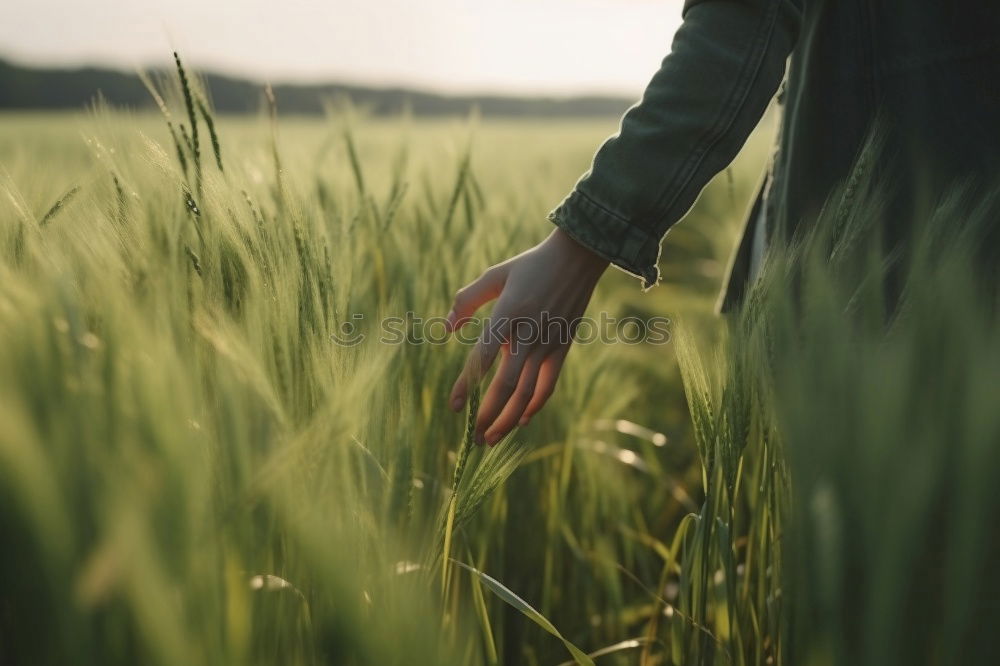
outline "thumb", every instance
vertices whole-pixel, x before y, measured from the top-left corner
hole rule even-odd
[[[447,315],[446,327],[449,333],[456,331],[464,325],[480,307],[498,297],[503,289],[506,279],[506,270],[498,266],[494,266],[485,272],[473,282],[458,290],[455,294],[451,311]]]

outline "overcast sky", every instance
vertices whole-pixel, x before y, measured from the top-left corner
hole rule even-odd
[[[0,0],[0,56],[31,64],[110,64],[126,68],[168,62],[173,47],[195,66],[263,79],[311,81],[333,79],[376,84],[400,84],[452,91],[494,91],[524,93],[612,92],[638,95],[666,53],[680,20],[680,0]]]

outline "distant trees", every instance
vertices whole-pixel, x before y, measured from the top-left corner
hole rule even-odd
[[[464,115],[476,107],[485,116],[519,116],[576,117],[621,115],[631,102],[622,98],[594,96],[569,98],[535,98],[492,96],[447,96],[399,88],[378,89],[332,83],[315,85],[274,85],[273,89],[283,113],[321,114],[326,100],[345,96],[374,115],[396,114],[408,107],[415,115]],[[100,93],[111,105],[138,109],[152,107],[152,100],[136,74],[101,68],[54,69],[26,67],[0,60],[0,109],[80,109]],[[262,83],[209,73],[203,75],[217,110],[223,113],[250,113],[259,109],[262,97]],[[165,75],[166,70],[152,72],[153,76]]]

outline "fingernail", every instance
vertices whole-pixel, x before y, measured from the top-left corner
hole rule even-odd
[[[483,435],[483,434],[477,432],[475,435],[475,443],[479,445],[481,445],[485,443],[485,439]]]
[[[462,408],[464,400],[459,396],[458,398],[453,399],[451,403],[451,407],[453,411],[458,411]]]
[[[523,426],[527,425],[530,421],[530,417],[523,417],[519,420],[518,424],[519,426]]]
[[[500,438],[499,433],[486,433],[486,443],[492,447]]]

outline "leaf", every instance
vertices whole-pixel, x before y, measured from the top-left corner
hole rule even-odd
[[[612,645],[602,648],[588,654],[588,656],[593,659],[624,650],[639,648],[648,643],[655,643],[659,640],[641,637],[637,638],[624,640]],[[561,663],[557,666],[571,666],[575,662],[570,661]]]
[[[576,662],[582,666],[595,666],[593,661],[590,657],[568,640],[564,638],[551,622],[529,604],[501,583],[492,577],[462,562],[452,559],[453,563],[475,574],[490,590],[504,601],[519,611],[546,631],[561,640]]]

